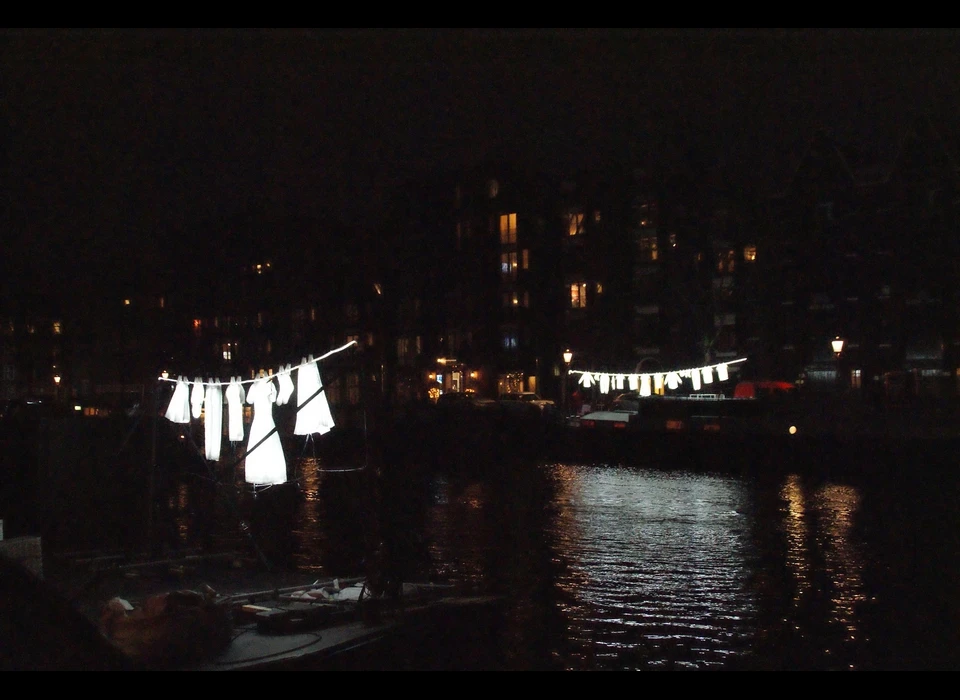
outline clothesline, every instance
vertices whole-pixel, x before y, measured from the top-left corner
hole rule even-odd
[[[298,369],[314,363],[319,362],[358,344],[356,340],[349,342],[342,346],[332,350],[316,358],[311,355],[299,365],[287,365],[281,366],[273,376],[277,376],[283,374],[289,374]],[[200,381],[205,386],[230,386],[233,382],[231,381],[225,382],[218,380],[216,381]],[[167,378],[162,376],[158,377],[158,381],[164,381],[175,383],[179,380],[168,374]],[[261,377],[254,377],[253,379],[245,380],[238,380],[238,384],[252,384]],[[184,377],[181,373],[180,378]]]

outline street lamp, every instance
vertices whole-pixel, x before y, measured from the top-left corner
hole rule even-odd
[[[835,358],[835,380],[838,390],[841,388],[842,384],[840,374],[840,356],[842,352],[845,340],[838,335],[831,341],[831,345]]]
[[[567,380],[569,373],[569,368],[573,354],[569,348],[564,351],[562,355],[565,366],[565,370],[561,380],[562,402],[561,400],[564,416],[568,416],[567,400],[566,396],[567,386]]]
[[[53,375],[53,380],[55,384],[55,402],[59,402],[60,389],[61,377],[59,373]]]

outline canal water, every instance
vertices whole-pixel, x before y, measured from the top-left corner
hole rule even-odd
[[[404,576],[447,581],[505,596],[506,605],[490,657],[504,670],[960,670],[960,478],[949,457],[937,464],[903,464],[827,477],[819,469],[770,468],[717,472],[678,463],[630,465],[613,462],[526,461],[463,473],[425,469],[390,475],[372,470],[332,469],[312,458],[300,460],[292,483],[254,494],[239,487],[240,498],[227,506],[209,485],[195,479],[179,483],[170,497],[168,537],[209,547],[250,546],[271,565],[327,576],[365,572],[376,549],[388,551]]]

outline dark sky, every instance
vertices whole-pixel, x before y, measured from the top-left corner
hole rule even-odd
[[[597,162],[634,155],[677,158],[689,153],[708,168],[753,181],[783,179],[817,127],[882,158],[890,154],[911,113],[927,111],[955,120],[960,86],[960,32],[952,30],[604,30],[598,29],[298,30],[7,30],[0,34],[0,132],[3,136],[4,247],[19,256],[30,250],[46,261],[97,260],[102,252],[114,270],[139,275],[158,259],[156,250],[175,250],[205,222],[263,207],[280,216],[313,216],[331,208],[357,224],[374,223],[391,188],[418,169],[504,159],[544,164]],[[18,269],[32,281],[37,270]]]

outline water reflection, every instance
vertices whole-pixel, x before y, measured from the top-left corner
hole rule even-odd
[[[293,498],[279,499],[250,520],[256,535],[277,534],[272,551],[300,570],[340,576],[362,571],[372,550],[385,544],[402,558],[409,575],[445,580],[507,595],[508,607],[499,644],[506,667],[513,669],[624,670],[697,669],[861,669],[936,666],[955,662],[960,648],[956,583],[960,553],[955,483],[902,486],[880,482],[857,483],[776,472],[754,476],[604,464],[553,463],[528,466],[526,473],[500,469],[488,475],[416,472],[336,474],[305,462]],[[178,509],[196,508],[192,495],[177,491]],[[196,526],[196,519],[177,520],[180,529]]]

